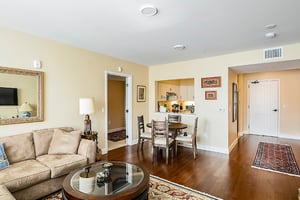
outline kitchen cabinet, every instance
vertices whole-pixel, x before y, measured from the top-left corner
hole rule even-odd
[[[161,100],[165,100],[166,102],[167,98],[167,92],[171,92],[176,94],[177,95],[178,95],[179,89],[179,81],[175,80],[170,80],[172,81],[161,81],[158,83],[159,93],[158,92],[159,96],[158,99]]]
[[[189,101],[193,101],[194,99],[194,79],[182,79],[181,81],[180,79],[179,94],[179,99],[182,100]]]

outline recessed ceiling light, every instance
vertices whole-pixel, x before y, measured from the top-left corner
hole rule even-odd
[[[276,24],[269,24],[264,27],[267,29],[272,29],[276,27]]]
[[[178,44],[179,45],[175,45],[174,44],[173,49],[178,50],[184,50],[186,47],[184,45]]]
[[[276,37],[276,33],[272,32],[269,32],[265,34],[265,37],[268,38],[272,38]]]
[[[146,5],[148,6],[143,6],[140,10],[141,13],[145,16],[154,16],[158,13],[158,9],[151,5]]]

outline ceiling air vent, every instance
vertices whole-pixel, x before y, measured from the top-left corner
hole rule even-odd
[[[283,57],[282,55],[283,51],[282,47],[278,47],[274,48],[264,49],[264,59],[268,60],[269,59],[281,58]]]

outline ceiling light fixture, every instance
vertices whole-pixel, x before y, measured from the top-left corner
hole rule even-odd
[[[186,47],[184,45],[178,44],[179,45],[175,45],[174,44],[173,49],[178,50],[180,51],[185,49]]]
[[[148,6],[143,6],[140,10],[141,13],[145,16],[154,16],[158,14],[158,9],[151,5],[146,5]]]
[[[267,38],[271,38],[269,39],[276,37],[276,33],[272,32],[269,32],[265,34],[266,39]]]
[[[276,27],[276,24],[269,24],[264,27],[267,29],[272,29]]]

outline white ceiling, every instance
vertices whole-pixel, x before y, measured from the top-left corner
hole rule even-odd
[[[275,47],[292,43],[300,43],[300,0],[295,0],[0,0],[0,26],[36,35],[108,55],[148,66],[158,64],[168,63],[218,55],[261,48]],[[139,12],[143,5],[152,5],[158,8],[158,15],[151,17],[144,16]],[[183,51],[176,51],[172,47],[177,44],[183,44],[187,48]],[[265,33],[275,31],[278,36],[272,39],[265,38]],[[264,27],[269,24],[277,24],[276,28],[269,30]]]

